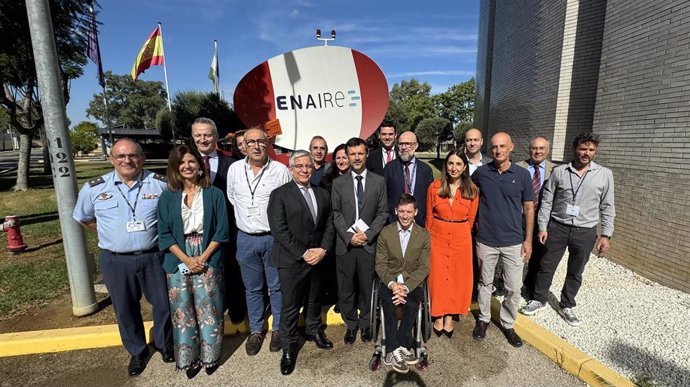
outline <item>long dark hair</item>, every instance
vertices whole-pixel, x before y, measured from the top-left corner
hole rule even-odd
[[[332,185],[334,179],[341,175],[336,162],[336,155],[339,151],[343,150],[347,153],[345,144],[339,144],[335,149],[332,154],[333,159],[332,161],[325,171],[322,179],[320,185],[321,186],[330,192]]]
[[[451,198],[452,194],[449,181],[449,176],[447,170],[447,164],[450,157],[454,155],[460,158],[465,165],[465,169],[460,176],[460,184],[459,188],[461,193],[462,198],[470,200],[475,198],[478,193],[478,189],[470,177],[469,170],[469,163],[463,147],[450,151],[447,155],[443,164],[441,180],[441,186],[439,187],[438,194],[441,198]]]
[[[191,154],[196,160],[199,165],[201,173],[198,177],[196,184],[203,188],[208,188],[211,184],[209,175],[205,170],[203,159],[198,150],[185,144],[181,144],[170,151],[168,162],[166,175],[168,188],[172,191],[178,192],[184,188],[184,182],[179,170],[179,163],[186,154]]]

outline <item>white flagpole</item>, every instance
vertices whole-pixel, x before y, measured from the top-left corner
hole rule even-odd
[[[165,58],[164,49],[162,29],[162,22],[157,22],[160,32],[161,42],[164,59],[163,63],[164,69],[164,77],[165,81],[167,98],[167,102],[169,110],[172,115],[171,101],[168,81],[167,70],[167,58]],[[175,143],[175,134],[174,125],[171,121],[172,138]]]

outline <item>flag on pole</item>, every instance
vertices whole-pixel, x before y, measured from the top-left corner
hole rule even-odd
[[[219,76],[218,55],[217,40],[214,40],[214,54],[209,72],[208,77],[212,82],[212,93],[219,93]]]
[[[131,75],[132,79],[136,80],[139,75],[152,66],[161,65],[165,64],[163,45],[160,24],[150,35],[140,50],[132,68]]]
[[[98,69],[98,73],[97,75],[99,84],[102,88],[105,87],[105,82],[102,65],[99,45],[98,40],[97,25],[95,12],[91,8],[91,17],[89,22],[89,26],[87,34],[87,54],[90,59],[97,65]]]

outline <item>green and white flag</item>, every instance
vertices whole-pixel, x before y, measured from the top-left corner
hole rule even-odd
[[[219,76],[218,55],[217,40],[214,40],[214,54],[209,72],[208,77],[212,82],[212,93],[219,93]]]

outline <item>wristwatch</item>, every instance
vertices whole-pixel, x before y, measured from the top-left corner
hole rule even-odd
[[[604,237],[610,240],[611,238],[611,236],[602,234],[601,237]]]

